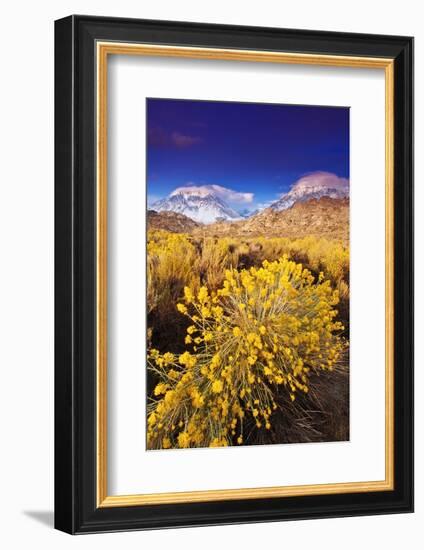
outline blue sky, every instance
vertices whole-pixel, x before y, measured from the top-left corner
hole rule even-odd
[[[253,198],[247,202],[242,199],[233,204],[240,211],[246,209],[251,211],[277,199],[284,193],[303,175],[317,171],[330,172],[349,179],[349,108],[248,103],[161,99],[147,99],[147,191],[149,204],[167,195],[177,187],[191,185],[218,185],[244,194],[253,193]]]

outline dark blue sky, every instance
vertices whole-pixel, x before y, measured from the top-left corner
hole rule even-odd
[[[160,99],[147,99],[147,188],[149,203],[166,196],[178,186],[215,184],[245,193],[254,193],[253,203],[240,205],[239,210],[245,207],[253,209],[275,199],[288,190],[295,181],[304,174],[316,171],[332,172],[338,176],[349,178],[349,108],[308,106]]]

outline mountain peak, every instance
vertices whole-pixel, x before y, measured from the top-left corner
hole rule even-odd
[[[308,174],[302,177],[294,183],[289,192],[285,194],[278,200],[271,205],[272,209],[279,211],[289,208],[297,202],[303,202],[312,199],[318,199],[322,197],[328,197],[334,199],[341,199],[349,196],[349,180],[338,176],[332,173],[320,171]]]
[[[179,187],[170,193],[169,197],[180,195],[191,197],[205,197],[209,196],[214,195],[213,191],[212,186],[198,186],[192,185],[190,186],[185,186]]]
[[[223,220],[230,221],[241,220],[241,216],[226,203],[220,196],[223,188],[214,185],[196,186],[192,186],[180,187],[171,192],[168,197],[155,202],[151,206],[152,209],[158,212],[170,211],[182,214],[199,223],[208,224]]]

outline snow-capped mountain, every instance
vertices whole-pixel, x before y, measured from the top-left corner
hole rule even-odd
[[[281,211],[289,208],[298,202],[304,202],[313,199],[318,199],[322,197],[327,197],[335,199],[339,199],[349,197],[349,181],[345,178],[341,178],[333,174],[325,172],[315,172],[299,179],[292,187],[289,192],[284,195],[270,206],[273,210]]]
[[[238,213],[225,203],[223,199],[219,197],[213,186],[192,187],[191,186],[178,188],[167,197],[153,203],[150,208],[156,212],[171,211],[183,214],[193,220],[201,223],[208,224],[223,220],[230,221],[234,221],[242,218]]]

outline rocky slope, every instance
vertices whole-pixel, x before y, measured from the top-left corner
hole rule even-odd
[[[158,212],[152,210],[148,210],[147,215],[147,221],[148,229],[158,229],[176,233],[190,233],[201,225],[190,218],[182,214],[170,211]]]
[[[230,223],[226,222],[216,223],[207,227],[207,233],[219,236],[273,236],[299,238],[311,235],[340,239],[347,242],[349,238],[349,199],[345,198],[335,199],[324,196],[318,199],[314,198],[309,200],[296,202],[293,206],[280,211],[270,207],[260,212],[254,216],[246,220]],[[206,227],[199,226],[193,232],[197,234],[205,233]]]

